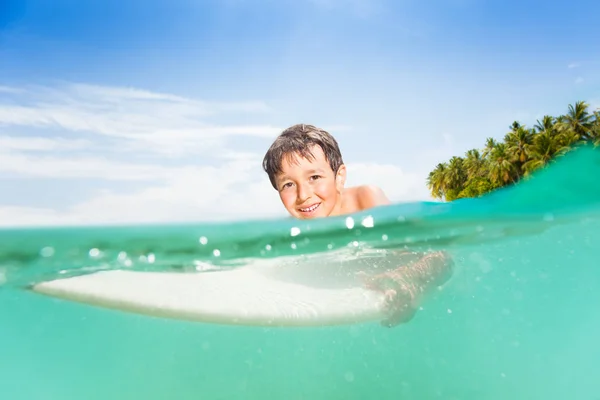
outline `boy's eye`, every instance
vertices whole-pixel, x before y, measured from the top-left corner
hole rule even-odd
[[[292,183],[290,182],[286,182],[288,183],[283,184],[281,188],[282,190],[287,188],[290,187],[291,187]]]
[[[320,178],[320,176],[318,175],[313,175],[312,177],[311,175],[311,180],[315,180]]]

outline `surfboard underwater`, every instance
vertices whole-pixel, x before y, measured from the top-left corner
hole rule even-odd
[[[123,270],[101,271],[89,274],[43,282],[33,286],[34,292],[86,304],[159,317],[211,323],[244,325],[249,326],[320,326],[363,322],[383,319],[382,307],[383,297],[381,293],[361,287],[358,283],[342,285],[332,277],[333,284],[323,284],[323,276],[312,276],[320,280],[321,284],[282,274],[278,264],[267,261],[243,267],[218,271],[192,273],[131,271]]]

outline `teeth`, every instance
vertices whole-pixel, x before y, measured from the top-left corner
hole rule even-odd
[[[301,207],[300,211],[305,212],[310,212],[316,209],[319,205],[320,204],[316,204],[308,208],[304,208],[302,209]]]

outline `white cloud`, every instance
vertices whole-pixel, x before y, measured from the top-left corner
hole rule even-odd
[[[0,93],[4,92],[5,93],[20,93],[21,91],[20,89],[7,86],[4,86],[0,85]]]
[[[568,68],[571,69],[577,68],[580,67],[580,63],[574,62],[569,64],[568,63]]]
[[[15,150],[20,151],[49,151],[82,149],[89,146],[89,141],[79,139],[73,140],[61,138],[28,137],[5,136],[0,136],[0,154]],[[4,160],[0,160],[0,170],[5,162]]]
[[[0,103],[0,126],[25,127],[43,129],[50,128],[91,135],[97,140],[117,139],[119,146],[132,146],[156,153],[176,155],[206,153],[222,147],[231,136],[272,137],[281,129],[268,125],[244,125],[226,124],[222,125],[206,122],[206,118],[226,114],[238,114],[242,113],[263,114],[270,110],[266,104],[257,101],[224,103],[220,102],[207,102],[171,95],[130,88],[120,88],[78,84],[71,84],[58,87],[31,87],[18,91],[18,104],[13,97]]]

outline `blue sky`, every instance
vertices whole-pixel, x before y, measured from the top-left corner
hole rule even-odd
[[[0,9],[0,225],[98,223],[153,221],[192,221],[286,215],[260,166],[263,153],[280,130],[299,121],[328,128],[340,142],[350,174],[350,184],[373,183],[382,186],[394,202],[429,200],[424,178],[436,163],[484,144],[486,136],[501,138],[514,119],[530,125],[544,114],[561,114],[578,99],[600,107],[600,54],[594,47],[600,38],[596,17],[600,9],[598,2],[440,0],[427,2],[412,0],[221,0],[119,1],[7,0]]]

